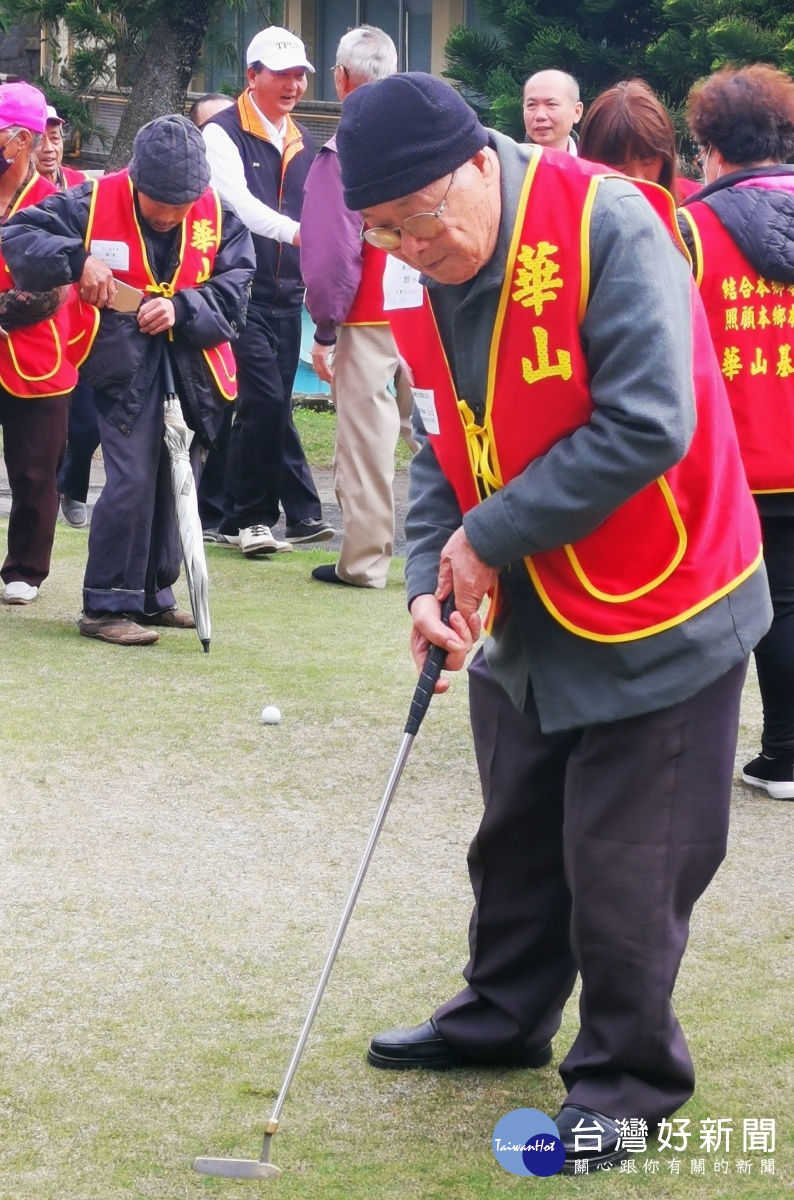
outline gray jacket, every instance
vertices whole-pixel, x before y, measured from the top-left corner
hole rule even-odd
[[[599,189],[590,224],[591,280],[589,299],[580,334],[590,373],[594,410],[590,422],[560,441],[502,489],[462,516],[455,494],[441,472],[429,441],[425,441],[410,470],[407,579],[409,599],[435,590],[441,547],[461,521],[477,555],[497,569],[509,603],[500,624],[484,648],[490,667],[520,709],[531,687],[545,732],[553,732],[663,709],[697,692],[746,657],[771,623],[771,608],[763,565],[733,592],[694,617],[662,633],[626,643],[601,643],[578,637],[556,622],[541,603],[522,562],[525,556],[582,539],[622,503],[677,462],[686,451],[694,431],[688,265],[639,192],[628,182],[606,179]],[[490,343],[521,186],[532,147],[518,145],[496,133],[491,136],[501,167],[502,217],[496,253],[472,281],[458,286],[428,285],[431,300],[460,396],[485,398]]]

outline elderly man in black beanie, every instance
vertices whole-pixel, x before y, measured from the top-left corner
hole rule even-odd
[[[119,645],[144,645],[158,641],[157,627],[191,628],[193,617],[177,608],[171,587],[179,575],[180,556],[163,430],[163,363],[167,339],[185,416],[200,445],[211,446],[225,407],[237,392],[230,344],[243,326],[255,262],[250,233],[211,187],[202,136],[190,121],[177,115],[154,119],[137,133],[129,168],[52,197],[6,226],[3,247],[16,279],[39,280],[38,287],[78,281],[86,318],[83,379],[94,388],[107,484],[93,511],[79,631],[82,635]],[[145,296],[134,313],[117,309],[117,280]]]
[[[480,631],[479,604],[490,593],[489,636],[469,667],[471,719],[486,808],[468,858],[475,899],[465,988],[423,1024],[378,1035],[370,1044],[369,1063],[384,1068],[547,1065],[565,1004],[581,974],[580,1030],[559,1069],[567,1093],[556,1119],[570,1173],[608,1168],[635,1148],[625,1130],[650,1130],[687,1100],[695,1086],[692,1062],[670,1002],[694,903],[709,883],[725,852],[740,695],[749,649],[768,627],[770,611],[758,533],[718,370],[680,247],[638,188],[565,154],[515,142],[483,128],[460,96],[441,80],[411,72],[358,90],[346,100],[336,137],[347,206],[363,213],[365,238],[424,274],[424,291],[397,286],[385,300],[423,424],[423,444],[410,468],[407,581],[414,659],[421,665],[430,642],[447,648],[447,668],[458,671]],[[453,590],[456,604],[447,628],[440,619],[440,603]]]

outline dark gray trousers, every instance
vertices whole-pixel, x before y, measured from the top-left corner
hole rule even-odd
[[[532,696],[525,714],[518,711],[491,675],[480,652],[469,669],[472,727],[486,810],[467,857],[475,900],[470,929],[470,960],[463,974],[469,986],[435,1013],[442,1035],[477,1059],[498,1061],[545,1045],[558,1030],[564,1005],[581,973],[580,1030],[560,1069],[569,1101],[617,1118],[645,1118],[651,1126],[678,1109],[693,1092],[695,1071],[670,999],[686,945],[691,911],[725,856],[740,698],[747,664],[742,662],[693,697],[670,708],[625,720],[552,735],[543,735]]]
[[[179,576],[181,559],[168,454],[164,441],[163,390],[157,386],[148,398],[127,436],[98,412],[98,422],[106,482],[92,513],[83,594],[84,610],[93,614],[124,613],[131,615],[152,614],[176,607],[172,586]]]

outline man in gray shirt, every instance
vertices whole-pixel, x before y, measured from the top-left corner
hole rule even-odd
[[[373,1066],[442,1068],[487,1063],[544,1066],[578,972],[582,976],[581,1028],[559,1069],[567,1094],[555,1120],[566,1152],[564,1172],[607,1167],[623,1158],[620,1121],[644,1121],[650,1130],[692,1095],[695,1072],[670,1001],[694,906],[724,858],[740,696],[749,651],[769,625],[770,609],[758,528],[740,462],[726,398],[683,252],[639,190],[567,155],[516,144],[484,129],[460,96],[438,78],[413,72],[363,88],[347,100],[337,136],[346,205],[364,216],[366,237],[425,275],[426,294],[386,296],[398,345],[409,369],[425,438],[411,469],[407,578],[414,658],[421,665],[430,642],[448,649],[448,669],[460,669],[480,630],[478,610],[486,592],[494,598],[489,636],[469,667],[472,725],[486,808],[468,858],[475,899],[465,988],[423,1024],[374,1037],[367,1057]],[[456,604],[447,629],[440,619],[440,603],[454,589]]]

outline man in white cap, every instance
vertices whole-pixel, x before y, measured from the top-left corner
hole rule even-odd
[[[315,152],[310,133],[290,116],[307,87],[307,71],[314,73],[301,40],[284,28],[272,26],[255,35],[247,50],[247,87],[234,106],[212,117],[203,129],[213,183],[252,232],[257,260],[247,326],[235,347],[240,393],[227,461],[224,517],[214,538],[221,544],[238,545],[247,558],[291,550],[293,544],[321,541],[334,536],[334,531],[323,521],[321,505],[291,413],[291,394],[300,354],[301,310],[304,295],[298,246],[304,183]],[[271,530],[278,520],[280,504],[286,516],[286,541],[277,541]]]

